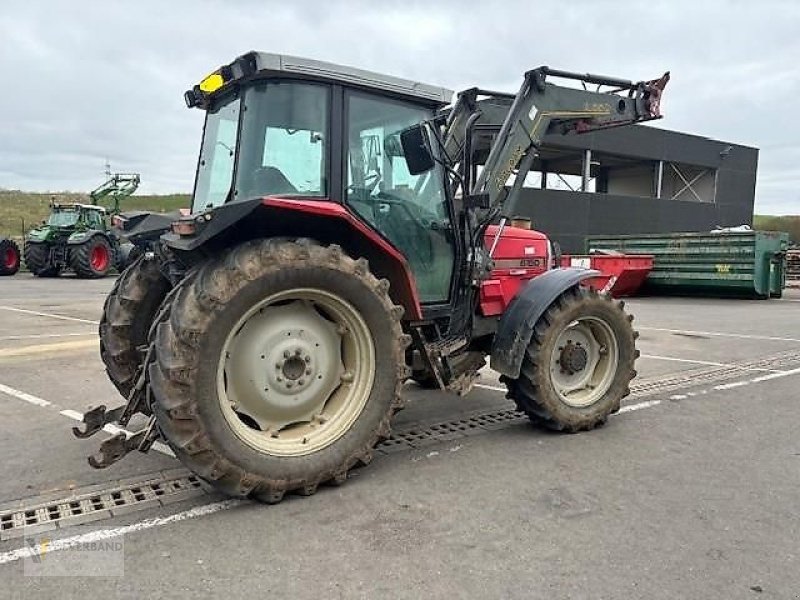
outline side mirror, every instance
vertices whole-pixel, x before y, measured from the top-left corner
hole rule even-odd
[[[400,139],[406,163],[408,170],[411,175],[419,175],[432,169],[435,165],[435,163],[426,132],[424,126],[420,124],[407,128],[400,133]]]

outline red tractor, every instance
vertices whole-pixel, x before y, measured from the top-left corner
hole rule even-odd
[[[126,424],[135,412],[151,416],[147,426],[129,436],[120,434],[104,442],[92,466],[105,467],[133,449],[145,451],[162,437],[187,467],[225,493],[276,503],[288,492],[311,494],[323,483],[345,481],[350,468],[371,462],[375,446],[389,437],[392,417],[402,406],[402,386],[411,377],[431,386],[466,394],[488,357],[517,405],[536,424],[559,431],[592,430],[618,409],[634,375],[635,333],[621,304],[579,286],[595,270],[551,268],[550,245],[544,235],[509,225],[523,181],[546,132],[582,132],[658,118],[661,93],[668,78],[641,83],[539,68],[528,72],[516,96],[471,88],[448,107],[451,93],[441,88],[312,60],[251,52],[218,69],[185,94],[186,103],[207,113],[191,211],[168,225],[142,214],[118,220],[143,253],[121,277],[107,299],[100,329],[102,354],[109,376],[128,402],[112,411],[101,406],[87,412],[77,435],[87,437],[111,421]],[[554,84],[551,79],[583,82],[582,88]]]

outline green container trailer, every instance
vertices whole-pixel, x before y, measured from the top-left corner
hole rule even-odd
[[[786,253],[789,243],[788,233],[767,231],[726,231],[716,232],[596,236],[587,236],[587,252],[607,250],[633,254],[649,254],[654,256],[654,266],[642,289],[644,293],[700,294],[720,296],[739,296],[765,298],[780,297],[785,286],[786,272]]]

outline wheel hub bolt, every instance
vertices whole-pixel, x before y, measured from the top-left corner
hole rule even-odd
[[[349,371],[345,371],[341,376],[341,380],[345,382],[352,382],[354,378],[353,373]]]

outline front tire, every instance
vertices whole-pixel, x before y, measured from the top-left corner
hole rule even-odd
[[[533,423],[557,431],[575,432],[592,429],[605,423],[609,415],[619,410],[621,399],[629,394],[629,384],[636,374],[634,363],[639,354],[635,347],[636,334],[631,325],[633,317],[624,313],[624,303],[576,286],[563,293],[537,322],[523,361],[520,377],[514,380],[503,378],[508,388],[508,395],[529,417]]]
[[[308,495],[327,481],[342,482],[352,467],[370,462],[374,446],[389,436],[391,416],[400,408],[399,391],[407,373],[403,353],[410,340],[401,330],[402,309],[390,302],[387,281],[374,278],[364,259],[353,260],[337,246],[323,247],[307,241],[260,240],[246,243],[230,251],[226,259],[207,262],[181,283],[155,332],[155,362],[149,369],[158,426],[181,462],[229,496],[251,496],[266,502],[278,502],[288,490]]]

